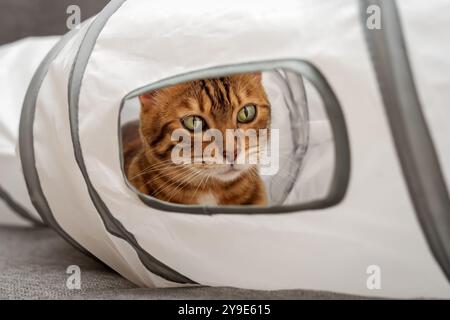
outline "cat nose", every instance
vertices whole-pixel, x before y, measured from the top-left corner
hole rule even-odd
[[[229,160],[227,161],[233,164],[235,161],[237,157],[237,150],[235,149],[231,152],[223,151],[223,155],[224,159]]]

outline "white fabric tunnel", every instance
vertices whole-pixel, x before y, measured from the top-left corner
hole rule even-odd
[[[62,37],[27,39],[0,48],[0,80],[2,103],[0,118],[0,220],[16,224],[15,212],[35,223],[46,223],[78,249],[93,255],[138,285],[163,287],[185,285],[229,286],[254,289],[313,289],[363,295],[397,297],[450,297],[450,209],[448,187],[450,179],[449,109],[450,93],[450,42],[442,40],[450,26],[448,1],[437,0],[431,5],[419,0],[377,1],[315,1],[311,0],[223,2],[192,0],[187,7],[174,0],[113,0],[97,15]],[[123,177],[120,136],[121,124],[137,117],[136,96],[146,91],[186,81],[261,70],[272,109],[272,127],[280,130],[280,171],[264,178],[271,204],[267,207],[193,207],[170,204],[137,194]],[[372,20],[380,14],[382,29]]]

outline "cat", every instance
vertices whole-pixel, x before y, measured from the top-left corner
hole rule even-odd
[[[259,174],[257,165],[246,163],[238,164],[236,160],[241,156],[247,155],[251,152],[247,140],[240,152],[236,146],[231,150],[224,151],[220,156],[229,163],[206,163],[176,164],[171,159],[172,150],[178,141],[171,141],[171,133],[177,129],[184,129],[192,138],[197,127],[218,129],[226,136],[225,129],[257,130],[269,129],[271,112],[270,104],[262,83],[261,72],[227,76],[222,78],[192,81],[153,91],[139,96],[141,107],[139,121],[125,125],[122,131],[123,141],[124,169],[129,182],[140,192],[164,201],[181,204],[194,205],[267,205],[268,200],[263,182]]]

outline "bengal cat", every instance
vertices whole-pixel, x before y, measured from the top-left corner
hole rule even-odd
[[[267,205],[267,199],[264,185],[260,177],[257,164],[240,164],[236,160],[245,152],[244,156],[251,152],[247,143],[240,151],[236,149],[223,151],[223,158],[230,161],[220,164],[205,163],[179,164],[174,163],[171,158],[172,151],[177,142],[171,140],[171,133],[177,129],[184,129],[192,138],[196,133],[196,128],[220,130],[226,138],[225,129],[269,129],[270,121],[270,104],[262,84],[261,73],[248,73],[213,79],[192,81],[157,90],[140,96],[140,121],[126,125],[123,129],[123,144],[125,173],[131,184],[142,193],[152,196],[161,200],[180,204],[203,205]]]

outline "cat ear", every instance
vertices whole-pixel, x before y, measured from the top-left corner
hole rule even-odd
[[[141,105],[142,108],[147,108],[152,106],[155,102],[157,91],[152,91],[143,94],[139,96],[139,98]]]
[[[262,73],[260,72],[253,72],[255,73],[250,73],[250,74],[255,80],[260,81],[261,81],[262,77]]]

